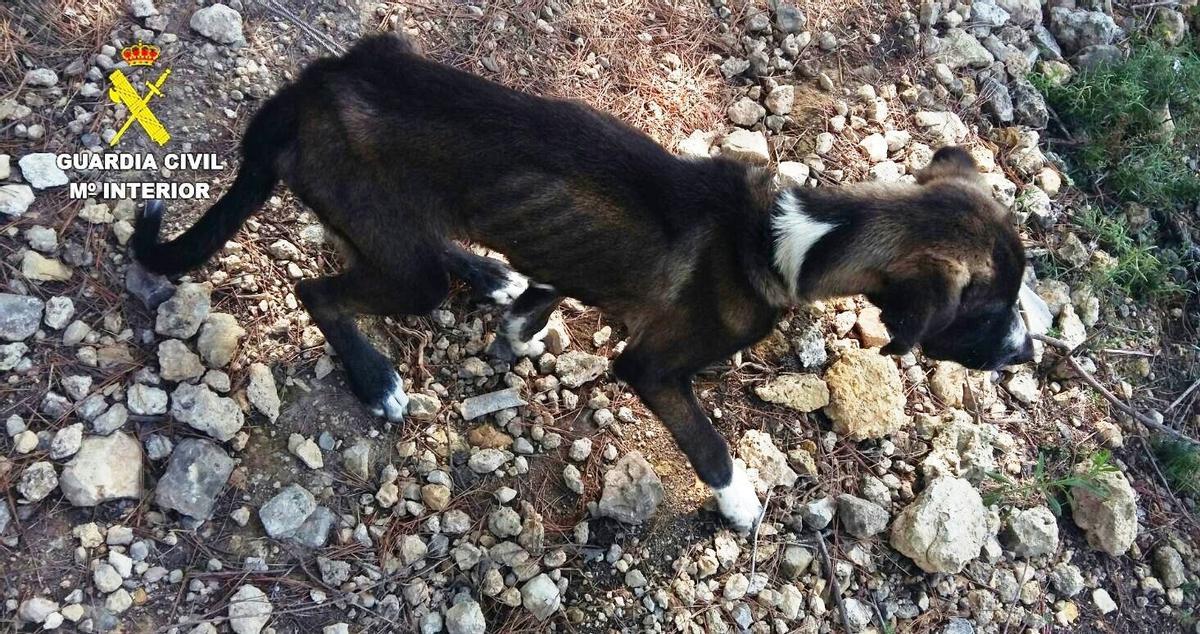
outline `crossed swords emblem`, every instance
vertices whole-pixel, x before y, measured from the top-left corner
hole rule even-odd
[[[140,95],[121,70],[117,69],[110,74],[110,79],[113,85],[108,94],[113,103],[124,104],[130,113],[128,118],[110,141],[110,146],[115,146],[134,121],[138,122],[152,140],[162,147],[170,138],[170,134],[146,104],[154,97],[163,95],[159,89],[171,73],[171,69],[165,69],[154,83],[146,82],[148,90],[144,97]]]

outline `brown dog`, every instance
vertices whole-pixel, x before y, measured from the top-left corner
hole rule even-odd
[[[722,513],[738,528],[749,528],[760,515],[760,503],[691,389],[693,374],[766,336],[786,306],[822,297],[864,294],[879,307],[893,338],[882,352],[901,355],[920,343],[927,355],[977,368],[993,368],[1029,360],[1033,349],[1015,305],[1024,267],[1023,248],[1003,212],[979,183],[975,165],[965,151],[943,147],[915,183],[774,191],[767,173],[725,159],[683,160],[668,153],[639,131],[582,104],[530,96],[422,58],[404,40],[385,36],[366,39],[341,58],[320,60],[261,107],[245,133],[241,168],[231,189],[192,227],[177,239],[157,244],[163,205],[152,202],[139,220],[132,247],[147,269],[174,275],[205,262],[269,196],[276,182],[283,180],[347,247],[350,265],[336,277],[300,281],[296,293],[342,359],[354,392],[378,414],[399,421],[407,404],[401,378],[355,327],[355,314],[426,313],[445,300],[451,274],[463,278],[482,296],[511,305],[500,340],[518,355],[541,355],[540,333],[563,296],[573,297],[625,322],[630,337],[614,368],[671,430],[702,480],[715,490]],[[518,275],[496,260],[475,256],[453,241],[471,239],[505,255]]]

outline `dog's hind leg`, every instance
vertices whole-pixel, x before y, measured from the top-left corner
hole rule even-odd
[[[424,314],[439,305],[448,293],[450,281],[437,252],[403,257],[405,267],[385,272],[367,262],[358,262],[341,274],[324,278],[304,280],[296,285],[297,294],[326,339],[341,358],[354,394],[377,415],[396,421],[403,420],[408,400],[402,379],[385,356],[369,343],[355,323],[356,314]]]
[[[563,298],[552,287],[535,283],[522,293],[511,306],[504,320],[492,350],[493,355],[506,358],[529,357],[539,357],[545,350],[543,340],[546,335],[549,319]]]
[[[696,372],[721,358],[722,346],[696,345],[685,337],[673,336],[666,329],[667,335],[635,340],[614,363],[614,373],[632,387],[643,401],[666,426],[702,481],[712,489],[722,515],[738,530],[750,530],[760,518],[762,508],[754,488],[744,470],[734,464],[727,443],[714,427],[694,392],[692,382]],[[714,359],[713,350],[721,350]],[[735,351],[742,346],[730,346]]]
[[[480,301],[489,301],[498,305],[510,305],[530,286],[527,278],[511,269],[502,261],[489,257],[478,255],[455,243],[449,243],[445,255],[445,263],[448,270],[455,276],[465,281],[471,288],[476,299]]]

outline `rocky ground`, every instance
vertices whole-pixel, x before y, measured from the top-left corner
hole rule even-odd
[[[433,56],[513,85],[586,99],[626,116],[686,156],[727,155],[767,167],[785,184],[828,187],[844,181],[908,181],[941,144],[969,145],[997,199],[1011,209],[1033,254],[1087,269],[1112,259],[1066,224],[1081,196],[1040,136],[1054,116],[1026,77],[1032,69],[1057,80],[1123,54],[1129,35],[1154,24],[1160,37],[1182,37],[1189,24],[1174,2],[1116,8],[1104,1],[941,0],[800,4],[551,2],[481,4],[396,2],[189,3],[57,0],[0,7],[0,215],[0,372],[0,492],[0,625],[15,630],[222,632],[530,631],[869,632],[1191,631],[1200,569],[1192,504],[1169,491],[1146,447],[1146,427],[1119,415],[1080,378],[1080,368],[1169,426],[1196,429],[1189,376],[1172,363],[1196,345],[1163,337],[1163,321],[1187,322],[1181,310],[1160,314],[1134,302],[1104,302],[1092,287],[1029,277],[1051,312],[1054,334],[1075,348],[1105,334],[1105,349],[1084,345],[1074,368],[1052,347],[1033,365],[990,375],[914,356],[889,359],[872,351],[889,339],[876,309],[853,297],[795,310],[767,340],[700,378],[697,391],[766,501],[765,521],[749,536],[726,529],[663,428],[607,369],[623,344],[621,327],[570,301],[553,320],[546,355],[509,364],[488,355],[499,313],[457,295],[429,317],[371,320],[370,335],[392,356],[412,388],[407,423],[397,427],[370,416],[345,390],[341,371],[290,290],[294,280],[337,269],[314,218],[282,190],[205,268],[175,284],[140,271],[125,249],[137,200],[69,200],[67,183],[107,179],[201,181],[221,192],[235,169],[238,132],[258,104],[306,62],[373,31],[404,31],[423,42]],[[118,51],[137,40],[159,45],[172,74],[153,107],[175,138],[160,150],[133,129],[121,150],[217,152],[226,162],[221,170],[61,171],[45,153],[102,152],[127,113],[107,99],[107,75],[114,66],[145,82],[159,71],[128,68]],[[170,218],[181,227],[205,209],[204,201],[172,201]]]

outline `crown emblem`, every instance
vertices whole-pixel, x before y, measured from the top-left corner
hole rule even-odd
[[[138,43],[124,48],[121,52],[121,56],[125,62],[132,66],[149,66],[153,65],[160,55],[160,51],[159,47],[138,42]]]

